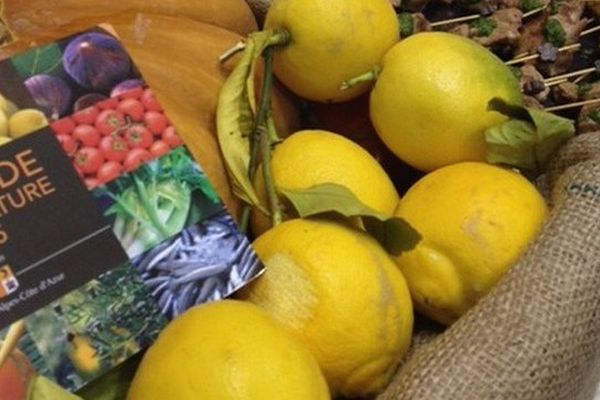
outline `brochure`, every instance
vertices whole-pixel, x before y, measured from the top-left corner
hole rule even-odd
[[[26,400],[27,388],[22,387],[29,377],[38,374],[73,392],[150,345],[167,322],[194,305],[226,297],[261,273],[263,268],[246,237],[238,229],[198,163],[194,159],[118,39],[107,30],[95,28],[0,62],[0,336],[5,347],[17,336],[17,347],[4,356],[0,346],[0,398],[14,396],[4,400]]]

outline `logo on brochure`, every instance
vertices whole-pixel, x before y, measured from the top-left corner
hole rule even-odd
[[[3,264],[0,268],[0,299],[8,296],[16,291],[19,287],[19,283],[14,274],[12,270],[8,264]]]

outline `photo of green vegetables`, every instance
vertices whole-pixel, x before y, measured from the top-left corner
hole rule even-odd
[[[109,184],[93,190],[93,194],[105,216],[110,219],[114,233],[131,259],[139,255],[180,232],[185,228],[221,211],[224,207],[205,174],[192,157],[186,147],[182,146],[175,149],[158,159],[143,165],[132,173],[126,174]]]

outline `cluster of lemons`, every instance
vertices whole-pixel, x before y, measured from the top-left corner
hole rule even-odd
[[[300,190],[322,183],[336,183],[349,189],[362,203],[384,215],[403,218],[420,233],[421,241],[412,249],[393,257],[354,221],[290,218],[275,227],[256,210],[252,218],[252,229],[258,236],[253,245],[266,267],[266,272],[232,300],[197,307],[170,324],[144,358],[129,394],[130,400],[177,399],[275,399],[298,400],[372,396],[388,383],[411,343],[415,310],[446,326],[453,323],[488,293],[537,235],[547,215],[546,203],[533,185],[518,172],[485,163],[482,132],[505,118],[486,109],[488,100],[496,96],[518,104],[521,100],[518,84],[507,68],[489,52],[470,40],[440,33],[418,34],[397,44],[398,24],[388,0],[366,1],[339,1],[275,0],[267,15],[266,27],[287,26],[293,39],[290,45],[278,51],[274,72],[287,86],[309,100],[345,100],[369,89],[359,85],[335,99],[339,85],[331,84],[348,78],[347,65],[356,65],[356,74],[381,61],[378,80],[371,93],[370,115],[379,136],[399,158],[424,172],[424,176],[401,197],[384,169],[366,150],[343,136],[318,129],[294,133],[274,149],[271,165],[275,187]],[[258,173],[255,185],[260,196],[266,198],[262,174]],[[354,38],[363,38],[363,43],[353,43]]]

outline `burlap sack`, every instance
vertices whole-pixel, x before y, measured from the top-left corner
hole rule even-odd
[[[392,383],[377,400],[448,400],[490,400],[495,399],[518,400],[592,400],[599,378],[600,366],[600,133],[578,136],[562,148],[551,164],[541,183],[547,188],[552,209],[548,221],[538,239],[488,296],[446,331],[415,350],[400,369]]]

